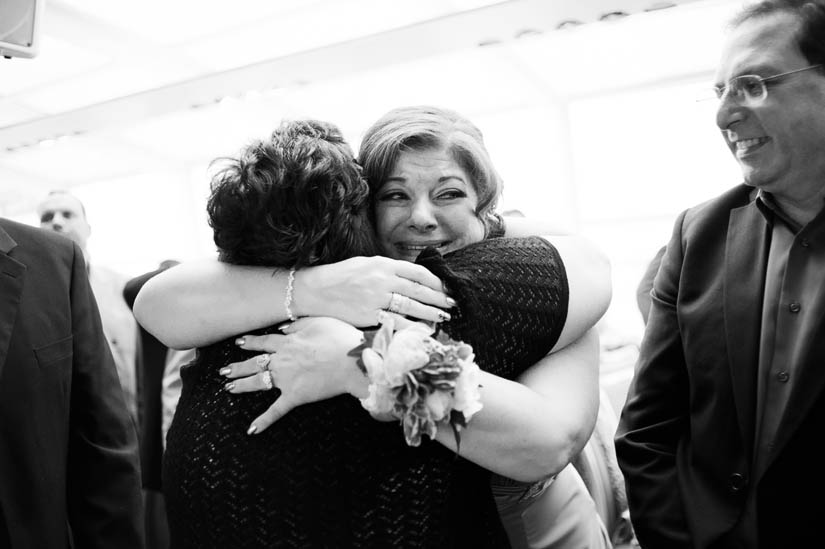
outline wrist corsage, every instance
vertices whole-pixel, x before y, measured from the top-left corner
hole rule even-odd
[[[396,332],[394,318],[390,317],[383,321],[381,326],[361,348],[361,363],[369,382],[369,395],[360,402],[375,417],[396,417],[402,424],[407,445],[419,446],[422,435],[435,438],[438,423],[447,423],[452,427],[458,448],[460,444],[460,431],[482,407],[479,389],[480,369],[475,363],[471,346],[451,339],[441,331],[433,337],[434,328],[420,322]]]

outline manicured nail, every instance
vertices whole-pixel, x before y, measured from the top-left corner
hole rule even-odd
[[[219,373],[220,375],[227,376],[231,374],[231,367],[226,367],[221,369],[220,368]]]
[[[255,424],[251,424],[246,433],[247,435],[251,435],[256,433],[257,431],[257,427]]]
[[[451,319],[451,315],[445,312],[441,311],[438,314],[439,321],[443,322],[448,321]]]
[[[240,337],[235,340],[235,344],[238,346],[243,346],[245,343],[245,339],[244,337]]]
[[[446,302],[447,300],[447,304],[451,307],[453,307],[457,306],[457,302],[452,298],[451,297],[447,297]]]
[[[282,332],[292,324],[293,323],[288,321],[282,323],[277,326],[277,330],[282,331]]]
[[[231,383],[227,383],[224,387],[224,390],[228,391],[232,391],[235,387],[235,383],[233,382],[229,382]]]

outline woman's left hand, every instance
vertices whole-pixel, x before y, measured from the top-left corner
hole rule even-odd
[[[260,433],[297,406],[322,400],[347,393],[359,396],[366,396],[367,380],[356,364],[357,357],[347,355],[364,340],[361,331],[342,321],[326,317],[304,317],[286,326],[281,330],[285,335],[273,334],[258,336],[241,336],[236,342],[240,348],[252,351],[262,351],[262,354],[242,362],[233,363],[221,370],[221,374],[228,378],[227,392],[238,393],[267,390],[274,386],[281,390],[281,394],[268,410],[253,421],[248,430],[249,434]]]

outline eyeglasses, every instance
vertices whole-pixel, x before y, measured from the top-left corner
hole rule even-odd
[[[743,75],[730,79],[725,86],[714,86],[715,95],[719,101],[723,101],[726,97],[730,97],[736,102],[740,104],[747,103],[751,105],[759,104],[767,98],[768,94],[768,89],[766,83],[798,73],[821,67],[823,65],[818,64],[766,77],[762,77],[755,75]]]

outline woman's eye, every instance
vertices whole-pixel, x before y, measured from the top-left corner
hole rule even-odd
[[[457,189],[451,189],[443,191],[438,194],[438,198],[443,200],[460,199],[465,197],[468,195],[464,191]]]
[[[406,198],[406,194],[400,191],[386,191],[388,192],[381,193],[379,197],[379,201],[389,201],[402,200]]]

